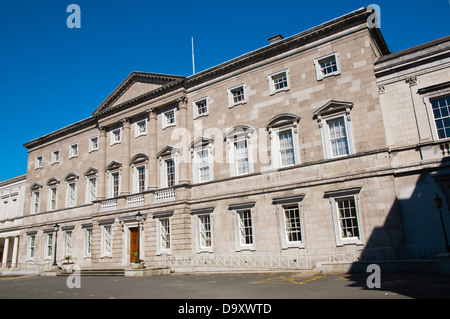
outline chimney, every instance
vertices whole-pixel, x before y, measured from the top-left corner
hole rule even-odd
[[[269,38],[268,39],[270,44],[272,44],[276,42],[280,41],[284,39],[282,35],[278,34],[278,35],[273,36]]]

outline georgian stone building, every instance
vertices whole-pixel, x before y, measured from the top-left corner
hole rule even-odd
[[[44,268],[52,263],[56,239],[58,265],[66,255],[82,268],[126,268],[136,260],[137,252],[146,265],[170,266],[176,271],[223,269],[313,268],[326,261],[359,251],[387,251],[397,256],[404,255],[404,242],[396,176],[401,171],[402,155],[416,152],[417,140],[404,141],[402,131],[395,127],[395,97],[388,99],[396,74],[383,74],[383,66],[394,68],[396,64],[379,30],[370,23],[372,11],[360,9],[291,37],[274,36],[267,46],[188,77],[138,72],[131,73],[88,118],[27,143],[28,161],[23,228],[20,239],[19,259],[26,264]],[[142,213],[138,243],[136,213]],[[440,143],[424,142],[424,147],[439,148]],[[60,225],[57,233],[52,229],[55,224]]]

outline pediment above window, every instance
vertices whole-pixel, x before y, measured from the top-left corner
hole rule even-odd
[[[351,102],[341,101],[331,100],[318,109],[313,113],[314,117],[318,118],[318,117],[340,112],[344,111],[348,113],[353,108],[354,104]]]
[[[225,135],[226,140],[239,138],[240,137],[248,136],[252,135],[255,130],[255,129],[247,125],[239,125],[234,127],[227,131],[226,136]]]
[[[202,136],[193,141],[190,145],[190,149],[202,149],[206,147],[214,142],[214,139]]]
[[[79,177],[80,176],[76,173],[72,172],[70,173],[66,176],[64,180],[67,182],[74,181],[78,179]]]
[[[175,155],[179,153],[179,149],[171,146],[166,146],[156,154],[156,156],[157,158],[171,156]]]
[[[138,153],[131,158],[129,163],[131,164],[135,164],[143,162],[148,161],[149,158],[148,155],[147,155],[143,153]]]
[[[111,163],[107,165],[105,169],[106,171],[120,169],[122,167],[122,163],[116,161],[112,161]]]
[[[273,117],[267,124],[266,126],[268,129],[286,126],[291,125],[298,124],[301,119],[301,117],[295,114],[291,113],[283,113]]]
[[[96,175],[98,173],[98,169],[91,167],[86,171],[85,171],[83,175],[85,176],[89,176]]]
[[[38,183],[33,183],[30,187],[30,188],[32,191],[36,191],[40,190],[43,186],[42,184]]]
[[[56,185],[60,183],[60,180],[58,178],[54,177],[53,177],[49,179],[46,184],[48,186],[52,186]]]

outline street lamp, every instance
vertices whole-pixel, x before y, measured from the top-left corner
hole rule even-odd
[[[446,232],[444,223],[443,221],[442,212],[441,210],[443,206],[443,200],[436,192],[436,196],[434,199],[434,203],[437,209],[439,209],[440,217],[443,230],[444,238],[445,239],[446,251],[448,253],[450,253],[450,246],[449,246]]]
[[[54,259],[52,267],[53,266],[57,267],[56,255],[57,253],[57,233],[59,229],[59,225],[57,224],[56,223],[53,227],[53,228],[55,232],[55,240],[54,255]]]
[[[139,212],[138,212],[135,217],[138,224],[137,244],[137,250],[135,263],[138,264],[140,264],[140,222],[142,221],[143,215]]]

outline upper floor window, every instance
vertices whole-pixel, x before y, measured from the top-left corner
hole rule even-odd
[[[316,71],[317,80],[321,80],[327,77],[337,75],[341,73],[340,66],[339,55],[338,51],[330,54],[321,57],[314,60]]]
[[[111,145],[112,145],[116,144],[121,143],[122,128],[118,128],[111,131]]]
[[[48,205],[47,209],[50,211],[55,210],[57,209],[58,201],[58,195],[57,191],[60,180],[56,178],[52,178],[47,181],[48,191],[49,189],[48,200]]]
[[[239,85],[228,89],[228,96],[229,106],[230,108],[237,105],[247,103],[246,86],[245,84],[241,84]]]
[[[178,163],[179,149],[169,146],[167,146],[157,153],[157,157],[159,158],[160,162],[160,180],[162,188],[168,187],[172,187],[178,184]]]
[[[190,147],[193,153],[193,161],[192,165],[193,169],[193,177],[194,183],[198,183],[205,182],[209,181],[213,179],[213,163],[212,148],[212,144],[215,140],[205,137],[200,137],[193,142]]]
[[[352,129],[350,112],[353,106],[353,103],[336,101],[331,101],[313,113],[316,118],[317,118],[321,132],[323,145],[324,155],[326,159],[334,158],[351,155],[355,153],[353,141],[353,129]]]
[[[433,112],[434,117],[438,136],[439,139],[450,138],[450,95],[442,97],[429,100],[430,101]]]
[[[112,161],[106,168],[108,179],[108,194],[109,198],[111,198],[118,197],[121,191],[121,170],[122,164],[116,161]]]
[[[289,71],[287,68],[286,70],[280,71],[269,75],[268,77],[270,93],[271,95],[276,93],[279,92],[289,90],[290,87],[289,82]]]
[[[254,129],[248,126],[243,125],[232,128],[227,134],[226,138],[228,154],[230,166],[230,176],[237,176],[247,174],[253,172],[253,151],[251,147],[251,139]]]
[[[209,99],[206,97],[204,97],[193,102],[194,116],[194,118],[201,117],[199,116],[204,116],[208,115],[208,103]]]
[[[96,201],[97,193],[97,177],[98,171],[96,168],[90,167],[84,174],[85,180],[86,180],[85,201],[87,203],[92,203],[95,199]]]
[[[70,144],[69,153],[69,158],[77,157],[78,155],[78,144],[72,144],[71,146]]]
[[[177,125],[176,124],[176,114],[175,109],[171,109],[167,111],[162,113],[162,122],[163,128],[164,128]]]
[[[35,169],[42,168],[43,166],[43,156],[37,156],[35,159]]]
[[[147,120],[145,119],[141,120],[140,120],[135,123],[135,137],[137,137],[142,136],[147,134]]]
[[[96,151],[99,149],[99,140],[98,136],[94,136],[96,137],[91,137],[89,140],[89,152]]]
[[[60,151],[58,150],[56,150],[52,152],[52,164],[59,163],[60,159]]]

